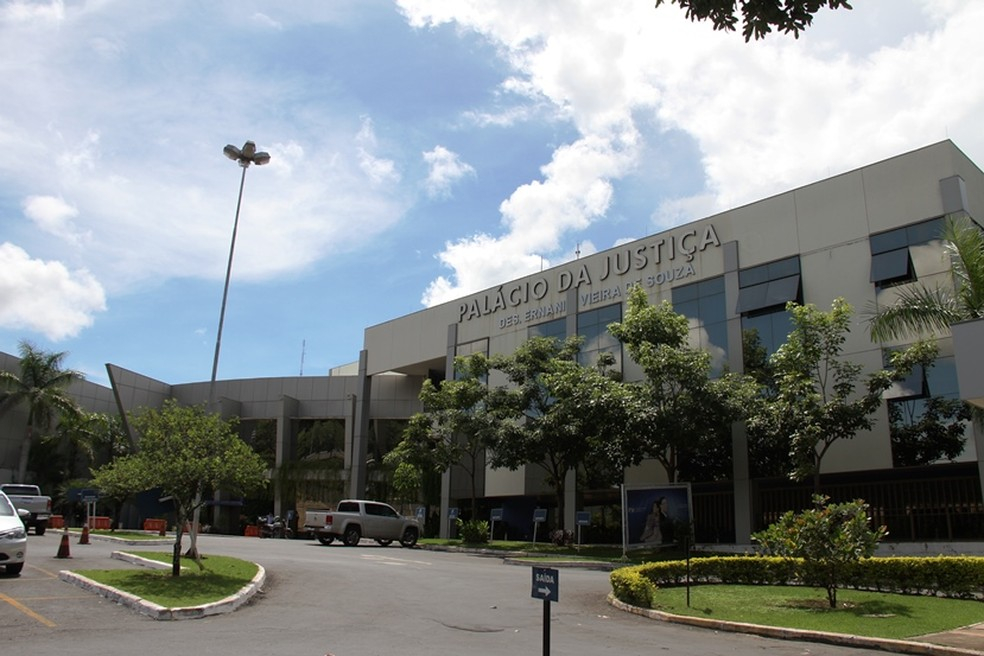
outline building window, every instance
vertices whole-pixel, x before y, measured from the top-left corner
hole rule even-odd
[[[621,304],[616,304],[580,313],[577,316],[577,334],[584,339],[578,358],[579,363],[583,366],[593,366],[597,364],[599,355],[603,353],[611,353],[615,359],[614,369],[621,372],[622,362],[621,344],[608,330],[608,325],[621,320]]]
[[[488,348],[489,342],[488,338],[484,338],[470,342],[457,345],[455,349],[456,356],[467,356],[479,353],[486,355],[488,355]]]
[[[801,294],[800,265],[799,256],[789,258],[739,271],[739,293],[737,313],[742,315],[773,310],[780,308],[784,309],[787,302],[800,300]]]
[[[776,351],[785,341],[792,327],[789,316],[785,309],[788,302],[802,303],[800,257],[795,256],[739,271],[739,294],[737,311],[741,316],[741,323],[745,344],[750,341],[764,349],[766,358]]]
[[[971,416],[966,404],[960,400],[954,358],[948,355],[937,359],[932,367],[926,369],[920,368],[907,380],[895,385],[888,393],[888,410],[893,462],[893,466],[898,467],[925,465],[940,461],[953,460],[960,456],[966,442],[966,431]]]
[[[527,334],[528,338],[537,337],[552,337],[563,341],[566,337],[566,318],[560,318],[528,327]]]
[[[880,288],[906,283],[917,280],[909,249],[913,246],[924,244],[939,238],[943,227],[943,218],[939,217],[896,229],[871,235],[869,241],[871,256],[871,264],[870,281]]]
[[[675,287],[672,291],[672,303],[674,311],[688,318],[691,336],[691,344],[711,354],[712,375],[717,376],[722,372],[727,361],[727,320],[724,277],[715,277],[695,283]]]

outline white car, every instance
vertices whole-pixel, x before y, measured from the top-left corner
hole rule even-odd
[[[18,512],[5,494],[0,491],[0,566],[4,567],[8,575],[18,575],[22,570],[26,559],[27,545],[27,533],[21,512]]]

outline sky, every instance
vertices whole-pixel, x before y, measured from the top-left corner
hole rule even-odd
[[[946,139],[984,166],[984,48],[979,47],[984,5],[980,0],[856,0],[853,11],[823,9],[800,38],[777,33],[757,42],[686,19],[680,7],[643,0],[302,0],[291,1],[0,0],[0,338],[0,351],[15,354],[24,340],[46,351],[67,353],[63,364],[104,385],[108,362],[171,384],[209,380],[242,170],[221,151],[252,140],[272,161],[246,171],[218,368],[219,379],[327,374],[330,368],[357,361],[365,328],[607,248]]]

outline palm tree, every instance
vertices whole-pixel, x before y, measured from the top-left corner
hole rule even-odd
[[[922,285],[903,288],[899,290],[895,303],[877,311],[869,317],[869,329],[873,340],[882,341],[905,338],[926,333],[948,332],[953,323],[984,317],[984,233],[968,216],[946,219],[941,235],[945,252],[949,256],[953,281],[952,287],[937,285],[931,288]]]
[[[35,437],[35,429],[48,430],[56,418],[66,415],[76,415],[80,410],[66,390],[71,383],[84,378],[80,372],[61,368],[66,353],[46,353],[29,342],[23,341],[19,343],[20,363],[20,375],[5,371],[0,371],[0,412],[4,412],[15,406],[26,405],[28,414],[26,430],[21,449],[18,470],[18,482],[24,482],[31,448]]]

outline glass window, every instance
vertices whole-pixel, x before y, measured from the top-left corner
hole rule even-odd
[[[714,375],[720,374],[727,360],[727,332],[726,323],[727,313],[724,281],[724,277],[717,277],[698,282],[677,287],[672,290],[672,301],[674,311],[688,318],[691,332],[690,342],[694,346],[709,352],[712,357],[712,367]]]
[[[908,245],[914,245],[923,244],[940,238],[943,228],[943,217],[938,218],[912,225],[905,228],[905,232]]]
[[[800,263],[798,257],[793,257],[768,264],[769,280],[774,280],[800,274]]]
[[[593,366],[597,363],[599,354],[607,352],[614,355],[616,363],[615,368],[621,371],[621,344],[610,333],[607,327],[611,323],[621,320],[621,304],[616,304],[580,313],[577,317],[577,334],[584,339],[578,360],[582,366]]]
[[[785,341],[793,326],[788,313],[782,309],[742,317],[742,331],[752,330],[756,331],[761,346],[765,348],[767,357],[772,355]]]
[[[907,247],[909,244],[906,235],[905,228],[872,235],[869,238],[869,242],[870,250],[873,255],[891,250]]]
[[[528,327],[528,337],[553,337],[562,340],[566,338],[566,318],[560,318],[532,326]]]
[[[739,287],[746,287],[767,282],[769,278],[767,265],[763,265],[739,271]]]
[[[884,252],[872,256],[870,282],[884,284],[888,283],[906,281],[914,279],[912,264],[908,247]]]

